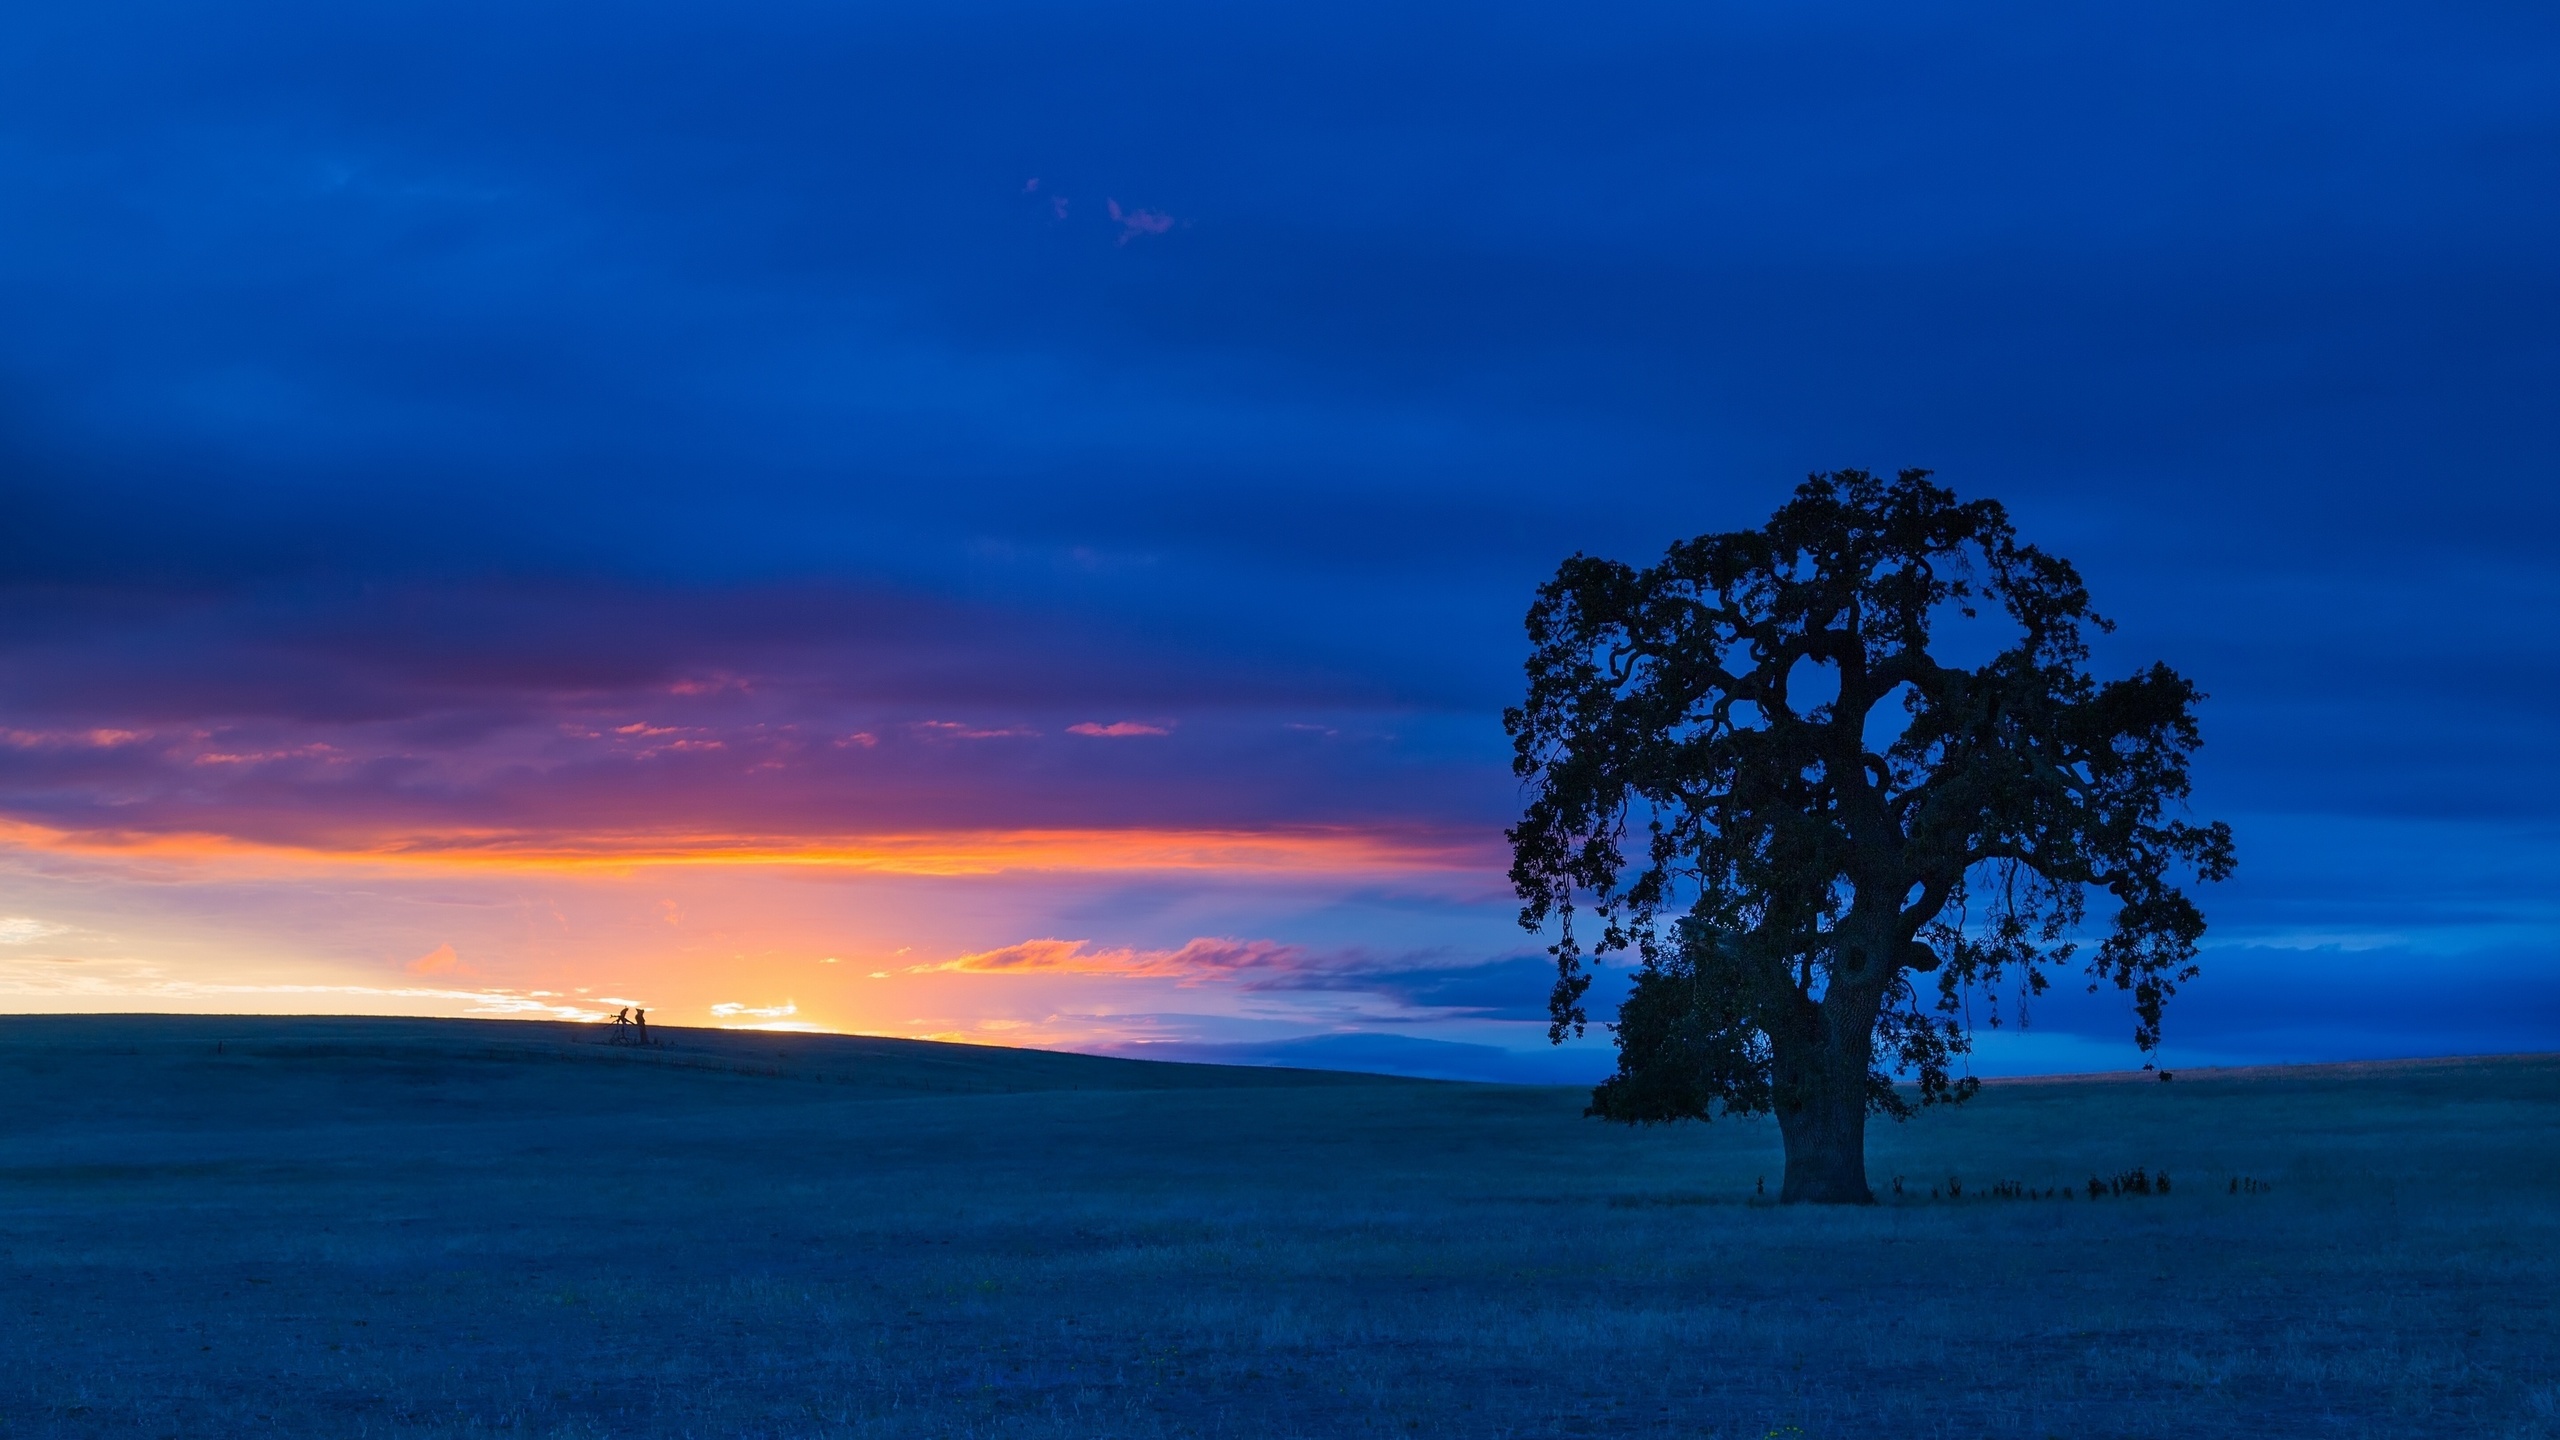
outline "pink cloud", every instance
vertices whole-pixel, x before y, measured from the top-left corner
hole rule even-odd
[[[747,680],[729,674],[718,674],[707,677],[680,679],[668,687],[668,693],[679,696],[690,697],[713,695],[734,691],[743,692],[752,688]]]
[[[913,969],[910,973],[930,972],[1083,974],[1174,979],[1185,983],[1259,970],[1293,970],[1310,968],[1310,958],[1304,948],[1268,940],[1242,940],[1200,937],[1172,950],[1092,949],[1089,941],[1038,938]]]
[[[1093,737],[1122,738],[1167,736],[1170,732],[1170,728],[1133,721],[1121,721],[1106,725],[1093,722],[1083,722],[1068,727],[1069,733]]]
[[[92,728],[83,730],[61,731],[0,730],[0,741],[21,749],[64,747],[111,748],[130,744],[145,737],[141,731],[106,728]]]
[[[1168,213],[1143,209],[1124,212],[1115,199],[1106,202],[1110,218],[1124,227],[1118,243],[1123,245],[1140,235],[1161,235],[1173,228],[1175,221]]]
[[[205,752],[195,755],[193,763],[200,766],[221,765],[253,765],[292,759],[339,758],[335,747],[325,743],[314,742],[306,745],[284,749],[243,753]]]
[[[996,728],[974,728],[958,722],[942,721],[920,721],[909,727],[930,736],[974,740],[1005,738],[1037,738],[1039,731],[1018,727]]]

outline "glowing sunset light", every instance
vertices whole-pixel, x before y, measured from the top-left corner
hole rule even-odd
[[[40,853],[148,859],[441,867],[468,870],[625,870],[645,866],[799,867],[917,876],[984,876],[1014,871],[1267,873],[1333,875],[1417,872],[1485,873],[1501,865],[1499,846],[1483,835],[1444,831],[1311,828],[1261,831],[1041,830],[843,837],[674,834],[568,835],[498,831],[351,838],[345,846],[267,843],[221,834],[54,830],[21,822],[0,822],[0,844]]]
[[[0,1010],[311,1009],[593,1018],[622,995],[670,1027],[765,1024],[1279,1061],[1348,1037],[1475,1047],[1482,1077],[1597,1079],[1627,966],[1594,981],[1590,1050],[1561,1070],[1547,1039],[1557,929],[1523,932],[1506,831],[1524,812],[1505,710],[1525,703],[1529,606],[1567,557],[1643,565],[1686,538],[1760,524],[1810,470],[1925,466],[2076,566],[2118,628],[2093,640],[2093,674],[2169,662],[2208,693],[2193,804],[2241,836],[2170,1063],[2548,1048],[2560,1006],[2560,771],[2552,767],[2560,490],[2545,483],[2556,223],[2534,117],[2554,105],[2531,27],[2481,19],[2387,56],[2353,25],[2306,51],[2275,21],[2144,20],[2103,38],[2063,11],[1952,13],[1870,34],[1827,13],[1640,6],[1489,20],[1366,27],[1283,6],[1237,29],[1215,9],[1043,13],[1022,45],[951,9],[749,4],[704,33],[680,8],[517,7],[494,29],[429,7],[8,7],[0,104],[0,448],[11,496],[0,639]],[[1984,1070],[2124,1063],[2122,1009],[2065,984],[1975,1057]],[[2447,999],[2413,1009],[2392,978],[2419,968]],[[2273,1005],[2310,974],[2328,1009]]]

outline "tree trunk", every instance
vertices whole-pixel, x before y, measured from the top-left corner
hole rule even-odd
[[[1821,1022],[1800,1038],[1773,1045],[1775,1108],[1781,1132],[1785,1162],[1781,1198],[1786,1203],[1873,1204],[1864,1164],[1864,1134],[1875,1006],[1835,991],[1819,1008]]]
[[[1797,1110],[1778,1110],[1785,1157],[1781,1199],[1787,1203],[1872,1204],[1874,1198],[1866,1178],[1863,1147],[1866,1112],[1863,1093],[1841,1096],[1826,1091]]]

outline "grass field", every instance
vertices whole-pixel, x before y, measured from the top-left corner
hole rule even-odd
[[[1865,1211],[1786,1209],[1753,1200],[1779,1168],[1773,1131],[1745,1124],[1632,1131],[1579,1119],[1580,1092],[1193,1067],[844,1038],[675,1032],[663,1051],[611,1050],[593,1028],[427,1021],[82,1017],[0,1019],[0,1435],[1381,1436],[2560,1436],[2560,1056],[2181,1075],[2176,1082],[1995,1083],[1965,1112],[1877,1129],[1872,1173],[1905,1196]],[[2171,1173],[2172,1194],[2087,1199],[2086,1179],[2138,1166]],[[1993,1198],[1999,1182],[2084,1187],[2072,1200]]]

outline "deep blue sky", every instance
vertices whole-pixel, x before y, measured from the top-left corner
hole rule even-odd
[[[2100,667],[2169,659],[2211,692],[2197,808],[2239,829],[2241,876],[2208,897],[2219,976],[2192,995],[2190,1040],[2245,1057],[2560,1045],[2560,499],[2552,484],[2560,335],[2560,11],[2533,5],[1780,5],[129,5],[13,5],[0,20],[0,723],[30,737],[132,731],[152,744],[25,741],[0,759],[0,818],[309,843],[442,826],[1344,826],[1485,832],[1514,806],[1497,716],[1516,685],[1528,591],[1577,547],[1641,560],[1677,536],[1755,523],[1813,468],[1927,466],[2080,564],[2119,629]],[[740,752],[752,727],[967,726],[1041,743],[655,777],[543,759],[524,747],[573,712],[612,732],[660,697],[734,682],[731,707],[690,721]],[[1534,949],[1479,895],[1443,962],[1461,972]],[[1073,745],[1064,726],[1125,721],[1171,731],[1158,746]],[[1166,945],[1245,927],[1190,912],[1115,943]]]

